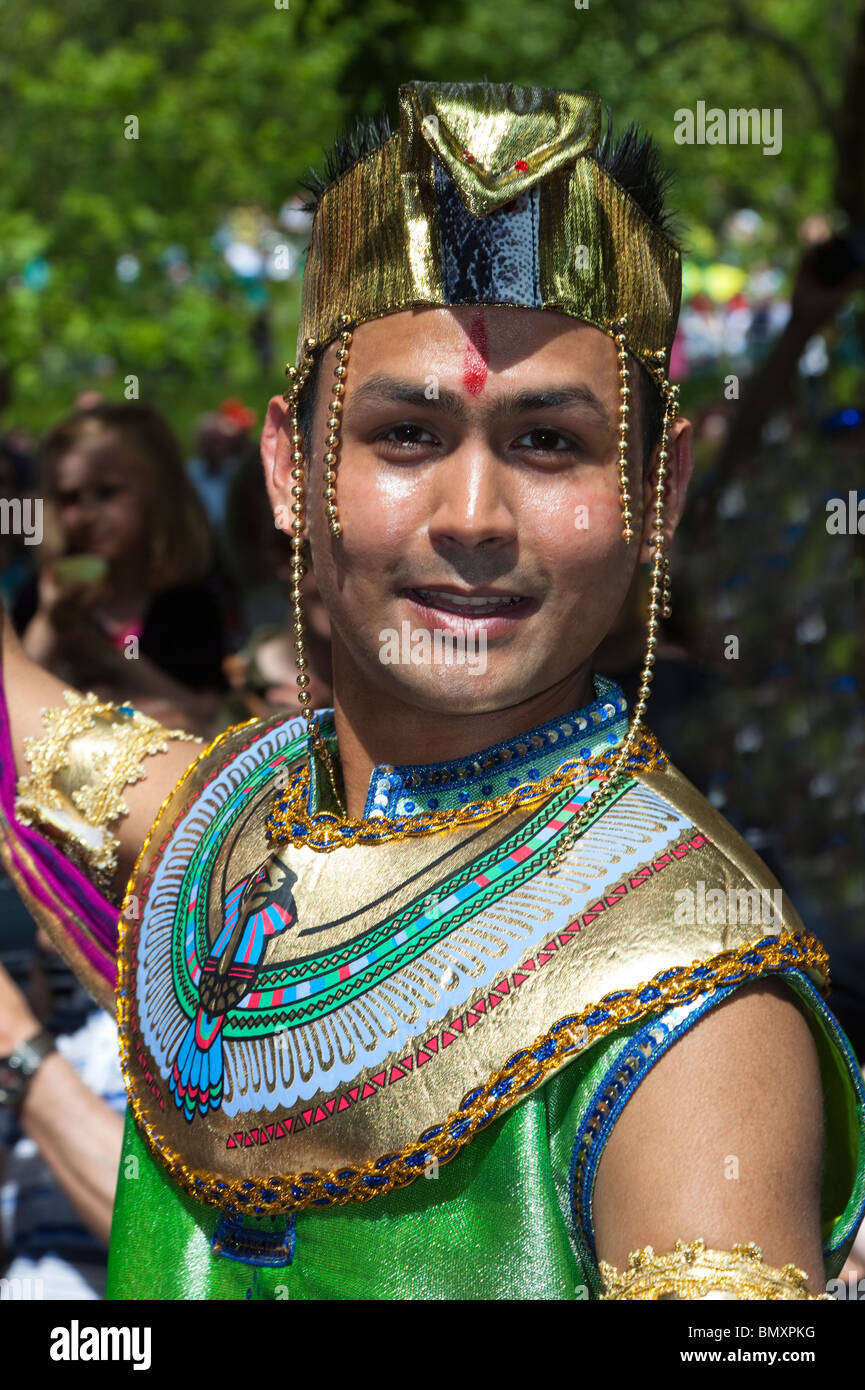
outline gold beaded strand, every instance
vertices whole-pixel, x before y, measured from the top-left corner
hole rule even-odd
[[[324,455],[324,495],[329,526],[332,535],[339,536],[342,529],[338,517],[336,498],[336,468],[339,456],[342,401],[345,390],[346,364],[349,357],[349,348],[352,341],[352,334],[349,327],[351,320],[347,314],[341,314],[338,321],[341,329],[339,336],[340,345],[337,350],[337,364],[334,370],[335,381],[327,422],[326,451]]]
[[[309,337],[304,340],[300,365],[285,368],[291,384],[284,397],[289,407],[291,431],[292,525],[292,577],[293,633],[297,671],[298,697],[302,714],[306,720],[311,754],[317,753],[326,769],[336,805],[344,816],[345,810],[338,789],[334,766],[317,724],[309,690],[310,679],[307,673],[308,662],[305,649],[305,623],[302,598],[302,583],[306,568],[303,551],[305,538],[305,476],[303,439],[298,416],[299,400],[312,368],[316,343],[315,338]]]
[[[628,544],[632,537],[629,483],[627,458],[630,408],[629,368],[627,362],[627,352],[625,330],[628,315],[624,315],[613,324],[614,340],[616,344],[620,394],[619,415],[618,470],[623,523],[622,537]]]

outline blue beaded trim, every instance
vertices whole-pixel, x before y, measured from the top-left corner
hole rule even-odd
[[[719,989],[697,1001],[674,1006],[639,1030],[622,1049],[597,1086],[573,1145],[569,1173],[570,1204],[578,1249],[595,1294],[602,1290],[597,1267],[593,1213],[594,1186],[601,1156],[614,1126],[636,1089],[660,1057],[709,1010],[749,981],[741,981]],[[797,969],[777,972],[819,1013],[846,1062],[860,1105],[860,1118],[865,1108],[865,1089],[857,1061],[848,1040],[811,981]],[[823,1246],[824,1261],[828,1262],[846,1243],[865,1216],[865,1193],[863,1189],[850,1216],[833,1231],[831,1241]],[[577,1188],[577,1169],[584,1147],[588,1148],[579,1192]]]
[[[278,1268],[291,1265],[294,1257],[296,1234],[295,1229],[296,1213],[292,1213],[281,1222],[282,1229],[268,1231],[245,1223],[244,1215],[225,1209],[221,1214],[216,1230],[211,1240],[211,1247],[215,1258],[225,1258],[258,1267]]]
[[[379,765],[373,771],[363,817],[399,815],[401,797],[419,798],[431,789],[435,792],[420,809],[437,810],[443,796],[456,793],[460,803],[496,795],[488,779],[498,773],[509,772],[508,785],[512,787],[529,780],[539,780],[548,771],[535,764],[554,755],[559,763],[569,756],[592,757],[599,749],[583,742],[588,737],[624,721],[628,706],[621,688],[608,678],[596,674],[594,680],[597,699],[584,708],[541,725],[511,740],[484,748],[471,758],[424,765]],[[618,736],[611,732],[607,735],[607,743],[616,744]]]

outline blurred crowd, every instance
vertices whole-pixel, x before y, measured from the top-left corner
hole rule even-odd
[[[673,550],[673,618],[666,625],[647,717],[670,757],[739,830],[778,875],[808,926],[830,946],[835,984],[832,1002],[861,1060],[865,1057],[865,1012],[863,1008],[865,884],[865,493],[862,489],[865,401],[862,346],[850,300],[862,278],[849,265],[827,274],[825,246],[805,253],[790,303],[765,278],[756,288],[730,284],[724,299],[709,275],[688,296],[672,365],[695,428],[696,467],[689,504]],[[26,498],[42,500],[41,545],[7,528],[0,533],[0,589],[29,655],[68,682],[207,737],[249,717],[298,708],[290,614],[290,543],[274,523],[262,483],[256,416],[242,401],[227,399],[199,419],[188,457],[166,420],[150,404],[111,402],[89,392],[38,440],[15,428],[0,436],[0,510]],[[0,1198],[7,1273],[46,1279],[55,1296],[100,1296],[110,1192],[96,1220],[73,1190],[59,1197],[48,1156],[21,1130],[6,1135],[7,1162]],[[0,885],[0,1011],[15,991],[64,1038],[70,1065],[85,1077],[119,1151],[123,1085],[96,1032],[107,1027],[33,930],[5,880]],[[641,572],[595,664],[635,697],[644,646],[647,580]],[[311,575],[305,581],[313,701],[319,707],[330,703],[329,626]],[[826,526],[827,502],[863,498],[862,533],[833,534]],[[839,405],[824,388],[838,363],[859,365],[859,386]],[[733,394],[720,386],[718,343],[738,386]]]

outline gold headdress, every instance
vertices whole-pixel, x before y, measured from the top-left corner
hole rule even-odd
[[[656,371],[659,350],[669,354],[679,310],[681,271],[679,250],[592,156],[601,134],[601,101],[597,95],[501,85],[412,83],[399,88],[399,128],[389,139],[359,161],[324,192],[315,217],[303,284],[299,350],[309,337],[322,346],[338,335],[340,313],[356,324],[413,306],[495,303],[563,311],[609,333],[612,324],[627,316],[629,350]]]
[[[669,429],[677,411],[676,390],[665,375],[680,305],[681,266],[678,248],[593,156],[601,134],[601,99],[592,94],[503,85],[411,82],[399,89],[399,129],[351,166],[324,191],[317,206],[304,276],[297,366],[287,367],[291,416],[295,635],[301,701],[314,747],[324,761],[340,805],[331,761],[312,717],[306,669],[301,591],[306,477],[297,405],[318,350],[339,339],[324,453],[324,497],[331,533],[340,536],[336,491],[342,405],[353,327],[410,307],[496,304],[566,313],[607,333],[616,343],[620,382],[619,473],[624,540],[632,541],[627,452],[630,405],[628,353],[645,364],[664,401],[652,543],[654,554],[646,660],[630,730],[602,783],[609,791],[640,737],[639,722],[648,699],[660,612],[669,617],[668,561],[663,555],[663,502]],[[565,851],[596,804],[592,796],[566,838]],[[351,840],[339,834],[321,849]]]

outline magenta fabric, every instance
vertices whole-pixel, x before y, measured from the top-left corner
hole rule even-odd
[[[9,718],[4,686],[0,680],[0,816],[9,853],[15,868],[25,882],[28,893],[58,924],[63,934],[70,939],[89,964],[106,982],[111,990],[115,989],[118,910],[93,885],[81,870],[72,864],[39,832],[18,822],[14,813],[17,777],[10,735]],[[33,860],[36,871],[26,861]]]

